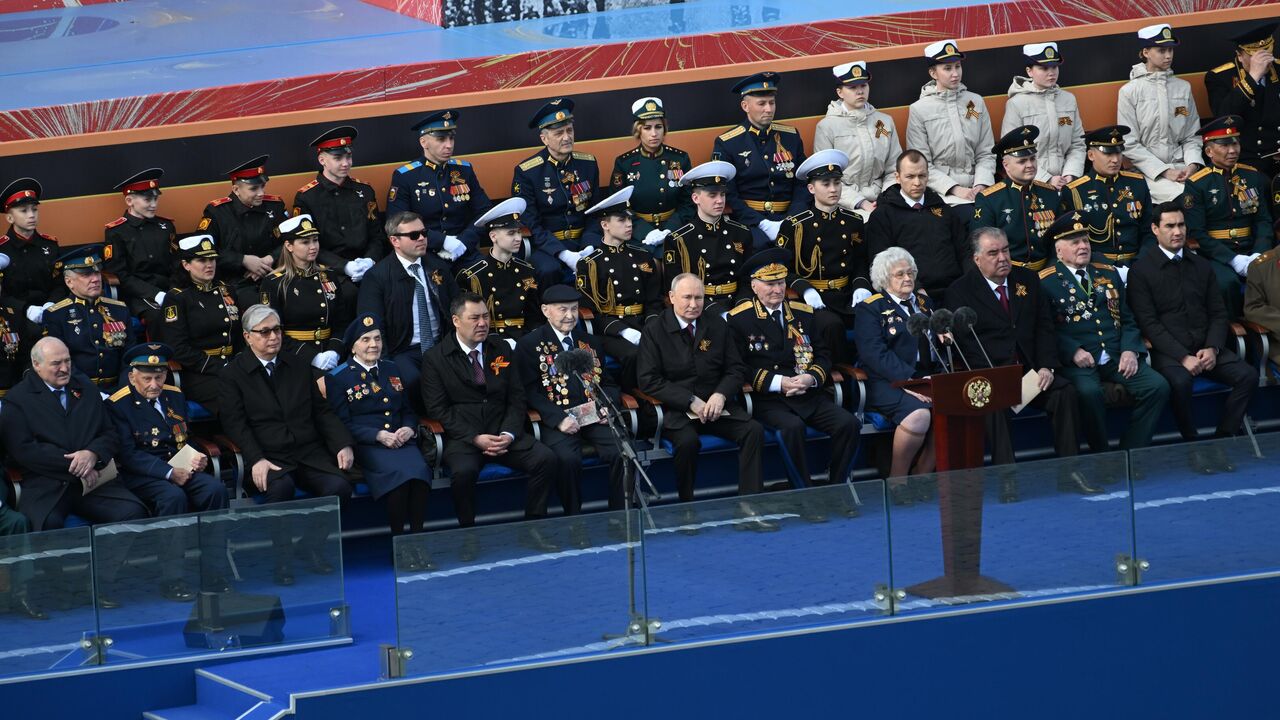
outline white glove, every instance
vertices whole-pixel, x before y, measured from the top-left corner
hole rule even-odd
[[[626,340],[634,345],[638,345],[641,339],[641,333],[634,329],[628,328],[621,331],[621,336]]]
[[[157,293],[154,297],[154,301],[157,307],[162,307],[166,296],[166,293],[162,291]]]
[[[1123,283],[1127,286],[1127,276],[1129,272],[1129,268],[1126,266],[1116,266],[1116,269]]]
[[[807,304],[816,309],[821,309],[825,308],[825,304],[822,299],[819,293],[816,289],[810,288],[803,293],[803,297],[806,303]]]
[[[671,231],[667,230],[663,230],[655,229],[648,232],[642,242],[644,245],[653,246],[662,244]]]
[[[768,236],[770,240],[776,240],[781,225],[780,221],[761,220],[758,227]]]
[[[1242,276],[1247,276],[1247,269],[1252,259],[1251,256],[1239,255],[1235,255],[1230,262],[1231,266],[1236,273]]]
[[[515,350],[516,346],[516,340],[511,338],[503,338],[509,346],[511,350]]]
[[[48,303],[44,306],[28,306],[26,310],[26,316],[32,323],[39,324],[42,320],[43,313],[48,308]]]
[[[858,288],[854,290],[852,297],[852,304],[856,305],[872,295],[871,291],[865,288]]]
[[[103,392],[100,392],[101,397],[103,401],[107,401],[111,398],[110,397],[107,393]]]
[[[455,259],[451,252],[447,250],[443,249],[436,251],[436,255],[446,262],[450,262]]]
[[[576,266],[582,257],[590,255],[594,250],[594,246],[586,246],[581,251],[575,252],[567,250],[561,251],[557,257],[571,270],[576,270]]]
[[[466,246],[455,236],[447,235],[444,240],[443,249],[449,253],[451,257],[448,259],[455,260],[461,256],[466,250]]]
[[[354,282],[359,282],[372,264],[369,260],[360,258],[344,264],[343,272]],[[364,264],[368,261],[369,265]]]
[[[337,365],[339,357],[335,351],[326,351],[317,354],[311,362],[312,366],[322,371],[326,372],[333,369]]]
[[[0,253],[0,271],[6,268],[10,265],[11,259],[7,254]]]

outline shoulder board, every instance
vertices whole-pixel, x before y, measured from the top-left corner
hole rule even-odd
[[[163,389],[171,392],[180,393],[182,389],[176,386],[166,384],[162,386],[162,390]]]
[[[727,217],[724,217],[723,220],[728,224],[742,228],[742,229],[750,231],[748,227],[737,221]]]
[[[0,245],[2,245],[10,241],[10,237],[6,234],[7,235],[0,235]]]
[[[726,141],[738,136],[746,132],[745,127],[739,125],[734,128],[718,136],[718,139]]]
[[[185,291],[186,287],[180,287],[178,288],[174,288],[166,292],[170,294],[180,295]]]
[[[688,156],[687,152],[678,148],[671,147],[664,144],[663,147],[664,151],[679,155]]]
[[[127,385],[119,389],[109,396],[110,401],[114,402],[118,402],[129,396],[131,392],[131,387]]]
[[[1145,178],[1142,174],[1130,171],[1120,170],[1120,175],[1127,177],[1143,180],[1145,181]]]
[[[127,220],[122,216],[105,224],[105,228],[112,228],[124,223]]]
[[[580,262],[584,262],[594,264],[596,258],[603,253],[603,249],[596,249],[589,255],[583,256],[580,260]]]
[[[475,275],[487,265],[486,260],[480,260],[465,268],[458,273],[459,275],[468,274]]]
[[[678,235],[682,235],[688,232],[694,228],[693,223],[688,223],[674,231],[673,234]]]
[[[123,307],[127,307],[127,303],[104,295],[99,298],[100,302],[105,303],[111,305]]]
[[[1214,68],[1209,72],[1224,72],[1232,69],[1235,67],[1235,63],[1234,61],[1228,62]]]
[[[285,274],[285,270],[286,269],[282,268],[269,273],[267,277],[281,277]]]
[[[398,174],[407,172],[422,166],[422,161],[418,160],[419,161],[414,161],[401,166],[402,167],[397,168],[396,173]]]
[[[268,194],[264,194],[263,198],[264,202],[279,202],[283,203],[283,199],[281,196]]]
[[[621,158],[623,158],[638,154],[640,150],[640,145],[630,149],[618,156]]]
[[[51,307],[50,307],[49,311],[55,311],[59,310],[68,306],[73,302],[71,298],[66,298],[56,303]]]
[[[447,164],[451,165],[462,166],[466,167],[471,165],[471,163],[465,159],[451,158]]]
[[[810,313],[813,313],[813,307],[805,303],[796,301],[789,301],[789,306],[793,309],[802,311]]]
[[[871,304],[880,300],[884,297],[882,293],[876,293],[863,300],[863,304]]]
[[[1253,264],[1259,264],[1269,262],[1275,257],[1276,253],[1274,247],[1273,249],[1263,253],[1253,260]]]
[[[535,156],[519,164],[519,169],[527,171],[536,168],[544,163],[544,159],[540,156]]]
[[[1241,168],[1253,171],[1258,172],[1257,168],[1251,165],[1242,162],[1238,162],[1236,166],[1237,168]]]
[[[1075,188],[1085,183],[1089,182],[1092,178],[1088,176],[1078,178],[1067,185],[1067,187],[1071,188]]]
[[[1050,265],[1039,272],[1039,279],[1045,279],[1055,274],[1056,272],[1056,265]]]
[[[1204,167],[1189,177],[1188,181],[1196,181],[1208,175],[1213,173],[1212,168]]]
[[[308,183],[300,188],[297,192],[301,193],[306,192],[318,185],[318,180],[313,180]]]
[[[738,314],[753,308],[753,301],[749,299],[746,299],[739,302],[728,314],[736,316]]]
[[[1058,189],[1049,184],[1045,182],[1036,180],[1032,182],[1035,186],[1053,191],[1055,193],[1059,193]]]
[[[214,207],[222,205],[230,202],[231,198],[228,196],[223,196],[212,201],[208,203],[210,207]]]
[[[354,183],[371,187],[369,184],[353,176],[348,176],[348,180]]]
[[[799,133],[795,127],[778,123],[774,123],[770,125],[770,130],[776,130],[789,133],[795,134]]]
[[[640,243],[632,242],[624,243],[628,249],[632,251],[637,251],[651,254],[646,246]]]
[[[592,161],[596,160],[595,156],[589,153],[574,151],[572,155],[574,159]]]
[[[531,270],[534,268],[530,263],[526,261],[521,258],[513,256],[512,261],[517,264]]]
[[[787,218],[787,220],[793,223],[800,223],[814,216],[812,210],[805,210]]]
[[[1111,264],[1096,262],[1092,262],[1094,263],[1090,263],[1093,267],[1104,270],[1110,270],[1114,271],[1115,267]]]
[[[1006,188],[1006,184],[1004,181],[1000,181],[984,189],[981,194],[984,196],[990,196]]]

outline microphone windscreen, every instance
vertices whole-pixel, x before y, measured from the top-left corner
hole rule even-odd
[[[554,363],[557,370],[563,374],[580,375],[594,371],[594,356],[588,351],[576,348],[559,353],[556,357]]]
[[[930,322],[930,329],[936,334],[942,334],[950,332],[952,327],[953,315],[951,311],[943,309],[935,311],[932,315]]]
[[[964,306],[959,308],[954,312],[953,319],[953,326],[958,330],[962,331],[971,329],[977,318],[977,313],[970,307]]]
[[[929,328],[930,318],[922,313],[916,313],[909,317],[906,324],[909,332],[914,336],[919,337]]]

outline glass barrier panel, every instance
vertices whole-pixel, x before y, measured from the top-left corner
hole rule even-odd
[[[1280,453],[1280,434],[1257,435],[1256,443],[1246,436],[1136,450],[1130,452],[1139,582],[1169,582],[1280,570],[1280,477],[1275,470]]]
[[[886,598],[877,599],[877,590],[890,586],[888,532],[882,481],[876,480],[673,505],[652,507],[643,538],[649,620],[661,622],[657,638],[664,641],[694,640],[883,617],[887,610]]]
[[[888,481],[893,572],[897,613],[918,612],[962,604],[998,602],[1070,595],[1111,589],[1129,584],[1120,569],[1133,552],[1132,518],[1127,497],[1126,453],[1109,453],[947,472]]]
[[[66,670],[98,663],[96,638],[97,619],[93,601],[91,558],[92,539],[88,526],[49,531],[0,536],[0,626],[0,677]]]
[[[644,617],[641,560],[638,545],[638,518],[636,512],[612,512],[395,537],[396,601],[399,651],[404,675],[421,675],[563,657],[603,653],[643,643],[643,626],[632,633],[633,618]]]

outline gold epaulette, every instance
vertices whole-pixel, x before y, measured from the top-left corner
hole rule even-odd
[[[740,313],[753,308],[754,302],[748,298],[739,302],[729,313],[731,315],[736,315]]]
[[[127,385],[119,389],[109,396],[110,401],[114,402],[118,402],[130,395],[131,391],[131,387]]]
[[[1208,72],[1222,72],[1233,69],[1235,66],[1235,62],[1231,61],[1223,64],[1212,69]]]
[[[864,304],[870,304],[876,302],[884,297],[882,293],[877,293],[870,296],[863,301]]]
[[[1051,184],[1038,180],[1033,181],[1033,185],[1046,189],[1048,189],[1056,193],[1060,191],[1056,188],[1054,188]]]
[[[745,132],[745,126],[739,125],[734,128],[719,135],[718,139],[725,141],[729,140]]]
[[[1241,168],[1253,171],[1258,172],[1257,168],[1251,165],[1242,162],[1238,162],[1236,166],[1237,168]]]
[[[511,261],[517,264],[529,269],[533,269],[533,267],[530,263],[526,261],[521,258],[513,256]]]
[[[171,391],[172,392],[181,392],[181,388],[175,386],[166,384],[162,386],[162,389]]]
[[[814,311],[813,307],[805,303],[797,301],[789,301],[789,305],[792,309],[804,311],[812,314]]]
[[[1050,265],[1039,272],[1039,279],[1045,279],[1055,274],[1056,272],[1056,265]]]
[[[1124,170],[1120,170],[1120,175],[1145,181],[1145,177],[1140,173]]]
[[[782,124],[774,123],[770,125],[770,130],[775,130],[775,129],[780,131],[794,134],[799,133],[795,127]]]
[[[1070,183],[1066,186],[1073,189],[1093,179],[1088,175],[1078,178]]]
[[[1188,179],[1190,181],[1196,181],[1205,176],[1213,173],[1213,169],[1209,167],[1203,167],[1203,168],[1190,176]]]
[[[1000,181],[984,189],[981,193],[984,196],[990,196],[1008,187],[1004,181]]]
[[[73,298],[66,298],[56,303],[51,307],[50,306],[49,311],[54,311],[59,310],[73,303]]]
[[[1096,268],[1104,270],[1109,270],[1114,271],[1115,267],[1111,264],[1096,262],[1092,262],[1091,265]]]
[[[99,298],[101,302],[112,305],[124,307],[128,307],[126,303],[117,299],[113,298],[104,295]]]
[[[590,161],[596,161],[596,157],[589,153],[574,151],[571,156],[575,159]]]
[[[786,218],[791,223],[798,224],[814,216],[812,210],[805,210],[801,212]]]
[[[544,163],[544,159],[539,155],[531,158],[519,164],[519,169],[526,171],[533,169]]]

